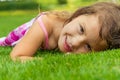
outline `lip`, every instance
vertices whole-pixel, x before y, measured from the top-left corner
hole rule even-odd
[[[67,35],[65,38],[64,44],[64,48],[67,52],[71,52],[72,50],[68,43],[67,42]]]

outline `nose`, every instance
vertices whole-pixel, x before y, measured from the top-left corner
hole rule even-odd
[[[82,46],[85,42],[86,38],[83,36],[81,36],[77,35],[73,37],[72,40],[72,47],[74,48],[78,48]]]

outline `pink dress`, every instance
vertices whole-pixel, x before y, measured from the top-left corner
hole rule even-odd
[[[40,14],[38,17],[34,18],[28,22],[18,27],[9,33],[7,37],[4,37],[0,38],[0,46],[13,46],[17,44],[27,32],[30,28],[34,22],[36,20],[37,20],[45,35],[46,41],[45,48],[48,48],[48,34],[45,27],[43,22],[42,21],[42,15],[43,15],[45,14]]]

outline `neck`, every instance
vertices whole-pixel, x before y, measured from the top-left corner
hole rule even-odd
[[[53,49],[57,47],[59,37],[61,32],[63,28],[63,23],[64,25],[65,20],[61,19],[54,15],[47,15],[45,21],[45,22],[49,36],[49,43],[50,49]]]
[[[63,28],[64,23],[65,21],[57,19],[54,19],[56,20],[52,22],[53,30],[53,34],[51,35],[54,35],[55,40],[58,42],[59,37],[61,32]]]
[[[54,37],[54,38],[58,39],[61,32],[62,31],[65,20],[66,19],[62,19],[58,17],[55,15],[47,15],[47,19],[49,19],[47,21],[48,25],[46,27],[48,26],[50,31],[50,35],[53,35]]]

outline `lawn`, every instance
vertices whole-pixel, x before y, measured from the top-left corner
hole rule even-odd
[[[114,50],[110,50],[99,52],[92,52],[87,54],[73,55],[75,54],[68,55],[64,55],[63,53],[56,50],[57,51],[37,51],[35,57],[39,57],[42,59],[35,59],[35,60],[24,63],[18,62],[14,62],[10,59],[9,54],[12,49],[12,47],[0,47],[0,80],[114,80],[119,80],[120,78],[120,50],[118,49]],[[16,12],[12,11],[7,12],[7,13],[3,11],[3,12],[0,13],[0,37],[7,35],[11,30],[23,23],[30,20],[32,18],[38,13],[36,12],[37,13],[25,12],[25,13],[20,11],[19,14],[16,14]]]

